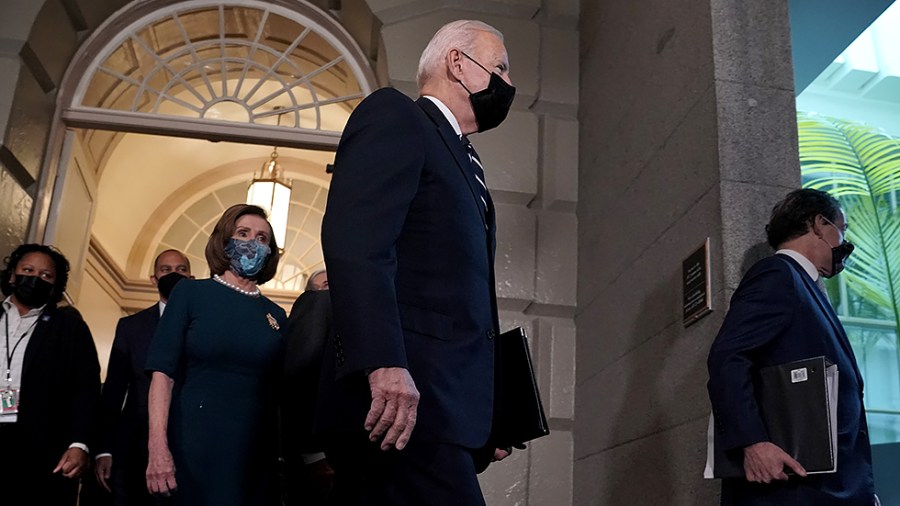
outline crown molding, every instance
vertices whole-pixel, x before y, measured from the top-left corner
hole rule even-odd
[[[158,292],[149,280],[134,280],[128,277],[112,258],[95,237],[91,236],[89,241],[88,252],[85,264],[85,270],[98,284],[124,311],[131,313],[146,308],[159,300]]]

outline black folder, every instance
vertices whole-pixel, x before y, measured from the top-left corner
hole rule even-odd
[[[522,328],[516,328],[499,335],[496,339],[495,358],[495,379],[494,400],[495,410],[492,431],[492,440],[496,448],[520,446],[529,441],[549,434],[549,428],[540,397],[526,334]]]
[[[832,364],[823,356],[760,369],[754,383],[758,409],[769,436],[769,441],[777,445],[796,460],[810,473],[825,473],[837,471],[836,441],[837,435],[837,391],[838,383],[837,366]],[[727,453],[718,446],[715,436],[717,432],[711,419],[710,427],[712,448],[708,453],[708,457],[713,459],[713,464],[707,463],[707,477],[723,478],[744,476],[742,448]]]

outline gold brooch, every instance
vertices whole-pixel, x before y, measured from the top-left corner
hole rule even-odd
[[[276,319],[269,313],[267,313],[266,316],[268,322],[271,328],[275,330],[280,330],[280,326],[278,324]]]

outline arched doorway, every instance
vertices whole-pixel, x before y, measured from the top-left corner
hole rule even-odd
[[[120,314],[151,305],[156,296],[147,279],[155,254],[169,246],[191,254],[197,276],[207,273],[199,245],[224,207],[242,201],[252,175],[276,146],[285,175],[295,181],[285,260],[266,293],[283,304],[289,304],[310,271],[322,266],[317,234],[330,178],[325,172],[350,111],[376,86],[367,58],[335,18],[305,2],[286,2],[193,0],[178,2],[164,1],[131,3],[108,19],[83,45],[72,62],[61,87],[55,125],[50,142],[51,162],[42,179],[31,234],[35,239],[60,246],[73,263],[70,293],[93,329],[102,358]]]

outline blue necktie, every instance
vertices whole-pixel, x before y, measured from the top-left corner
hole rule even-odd
[[[474,177],[476,181],[475,187],[483,207],[482,208],[483,212],[487,215],[487,193],[488,191],[485,182],[485,177],[483,167],[477,154],[474,148],[466,136],[461,136],[461,139],[465,147],[468,154]]]

